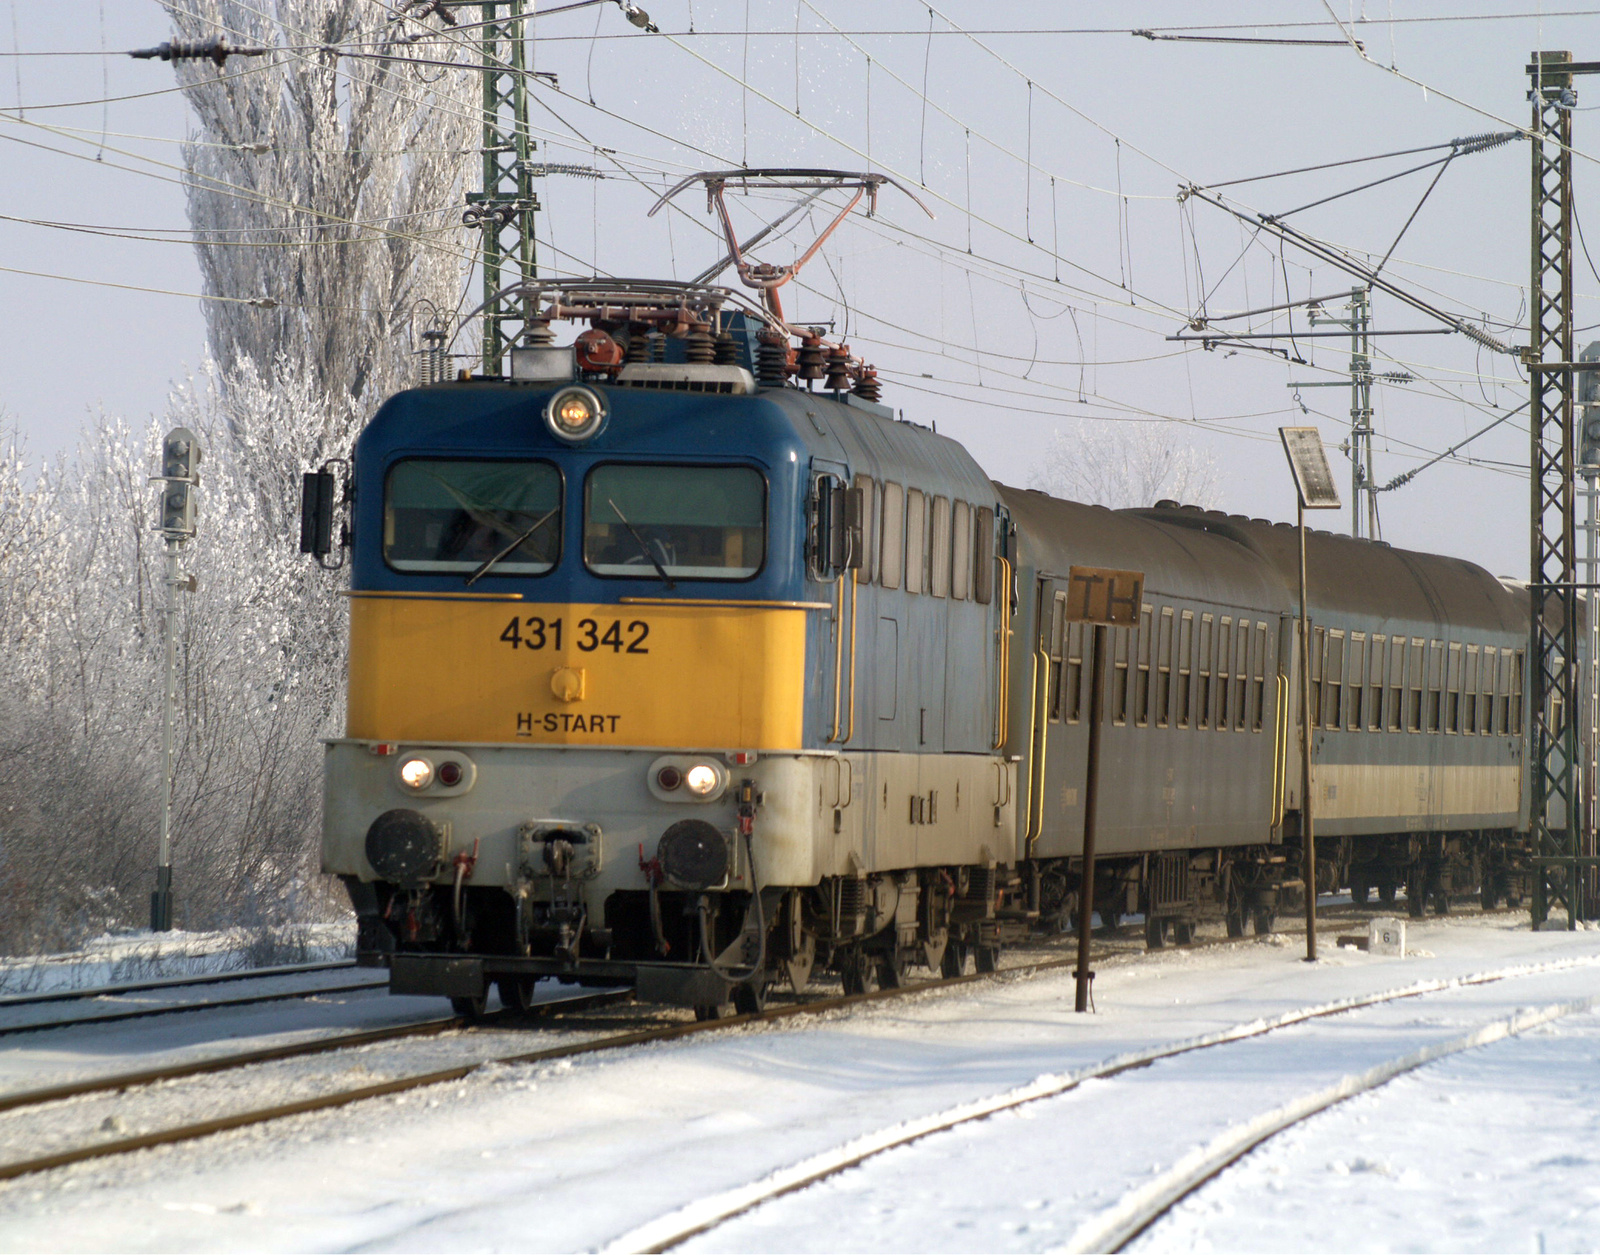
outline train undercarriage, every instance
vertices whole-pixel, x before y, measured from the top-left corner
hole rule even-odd
[[[603,919],[592,921],[569,883],[551,880],[523,895],[461,883],[411,887],[348,881],[360,920],[359,957],[364,963],[390,966],[393,992],[449,996],[463,1015],[482,1014],[491,985],[507,1008],[525,1007],[542,976],[589,986],[635,987],[640,999],[695,1007],[707,1019],[729,1006],[746,1013],[762,1008],[770,991],[786,986],[799,994],[819,972],[836,974],[847,994],[896,987],[916,968],[948,977],[996,969],[1002,949],[1030,938],[1074,932],[1083,888],[1081,859],[1029,860],[1013,866],[955,866],[826,878],[816,886],[744,892],[697,892],[666,888],[614,891],[604,901]],[[1293,839],[1282,844],[1161,852],[1097,860],[1093,901],[1102,931],[1140,921],[1147,948],[1192,942],[1202,924],[1221,925],[1229,937],[1271,933],[1280,914],[1304,909],[1300,848]],[[1529,889],[1526,853],[1509,832],[1475,831],[1325,838],[1318,843],[1318,893],[1348,886],[1354,907],[1447,914],[1453,903],[1480,896],[1484,908],[1519,905]]]

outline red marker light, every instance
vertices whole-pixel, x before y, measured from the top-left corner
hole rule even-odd
[[[463,777],[463,771],[461,765],[454,761],[444,761],[437,769],[437,778],[440,784],[450,788],[459,784]]]
[[[683,777],[681,772],[676,766],[668,765],[661,768],[657,773],[656,782],[663,791],[670,792],[677,789],[682,783]]]

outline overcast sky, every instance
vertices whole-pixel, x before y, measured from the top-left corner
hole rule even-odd
[[[1526,55],[1539,47],[1600,59],[1600,9],[1518,3],[1304,0],[1267,3],[913,3],[908,0],[650,0],[661,36],[635,30],[610,3],[539,21],[536,64],[559,75],[559,87],[536,87],[534,119],[545,158],[602,168],[604,180],[543,179],[540,259],[549,272],[692,276],[719,254],[702,197],[647,219],[653,193],[690,170],[751,164],[881,169],[906,183],[936,216],[888,190],[875,220],[853,219],[785,294],[792,321],[832,321],[885,374],[885,401],[965,442],[995,477],[1024,484],[1057,431],[1141,420],[1211,453],[1224,471],[1226,509],[1291,519],[1294,499],[1274,429],[1312,421],[1335,448],[1348,431],[1348,389],[1288,386],[1341,379],[1349,354],[1342,340],[1254,341],[1300,354],[1304,365],[1263,350],[1209,352],[1167,340],[1203,305],[1213,315],[1350,289],[1349,277],[1178,190],[1405,149],[1528,124]],[[163,412],[169,387],[204,360],[198,271],[186,242],[180,143],[192,124],[167,65],[120,54],[170,37],[164,12],[143,0],[9,1],[0,51],[114,53],[110,56],[0,56],[0,121],[6,176],[0,183],[0,407],[39,457],[67,450],[96,409],[142,423]],[[1417,296],[1520,344],[1528,277],[1529,149],[1520,141],[1451,162],[1399,243],[1384,273]],[[1520,414],[1381,499],[1386,540],[1456,554],[1519,577],[1527,571],[1527,432]],[[1416,377],[1376,389],[1378,479],[1388,482],[1527,400],[1518,364],[1453,333],[1381,338],[1378,369]],[[1437,167],[1293,215],[1298,229],[1381,258],[1421,200]],[[1441,155],[1434,152],[1227,187],[1240,209],[1281,213]],[[1597,186],[1600,116],[1581,110],[1573,120],[1579,221]],[[1429,317],[1382,293],[1374,301],[1377,328],[1433,330]],[[1578,251],[1578,325],[1600,322],[1600,281]],[[1148,40],[1130,32],[1330,41],[1311,45]],[[747,230],[782,210],[779,201],[751,198],[735,210]],[[767,254],[784,261],[810,240],[803,223]],[[1579,110],[1600,107],[1600,82],[1579,82]],[[149,239],[89,234],[15,219],[84,225]],[[1347,46],[1334,14],[1365,44],[1370,62]],[[1282,314],[1253,320],[1255,332],[1288,330]]]

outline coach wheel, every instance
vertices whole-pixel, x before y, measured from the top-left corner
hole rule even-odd
[[[939,970],[941,977],[948,979],[958,977],[964,974],[966,966],[967,947],[959,941],[950,940],[945,948],[941,960]]]
[[[1378,899],[1383,907],[1392,909],[1395,903],[1397,887],[1395,879],[1392,874],[1385,872],[1380,875],[1377,885]]]
[[[974,947],[975,969],[977,973],[992,973],[997,971],[1001,949],[999,945],[980,945]]]
[[[1367,906],[1370,890],[1370,883],[1366,874],[1352,871],[1349,877],[1349,888],[1352,905],[1359,908]]]
[[[1406,880],[1407,905],[1409,917],[1421,919],[1425,916],[1426,903],[1425,876],[1420,868],[1408,869]]]
[[[1269,908],[1261,908],[1253,912],[1253,923],[1254,931],[1257,936],[1266,936],[1272,933],[1275,922],[1275,911]]]
[[[534,997],[535,979],[523,977],[502,977],[497,982],[497,988],[502,1006],[507,1010],[515,1014],[527,1013],[533,1005]]]
[[[477,1022],[484,1017],[487,1007],[487,994],[478,996],[452,997],[450,1001],[453,1012],[469,1022]]]

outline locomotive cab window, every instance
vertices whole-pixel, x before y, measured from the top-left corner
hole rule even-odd
[[[748,467],[617,464],[595,466],[587,479],[584,527],[584,561],[596,575],[653,579],[663,574],[673,579],[742,580],[755,576],[763,564],[765,547],[766,486],[760,472]]]
[[[383,524],[383,557],[397,571],[412,573],[512,576],[542,575],[556,566],[560,551],[562,482],[556,466],[542,461],[492,461],[408,459],[397,462],[388,472],[385,488]]]

